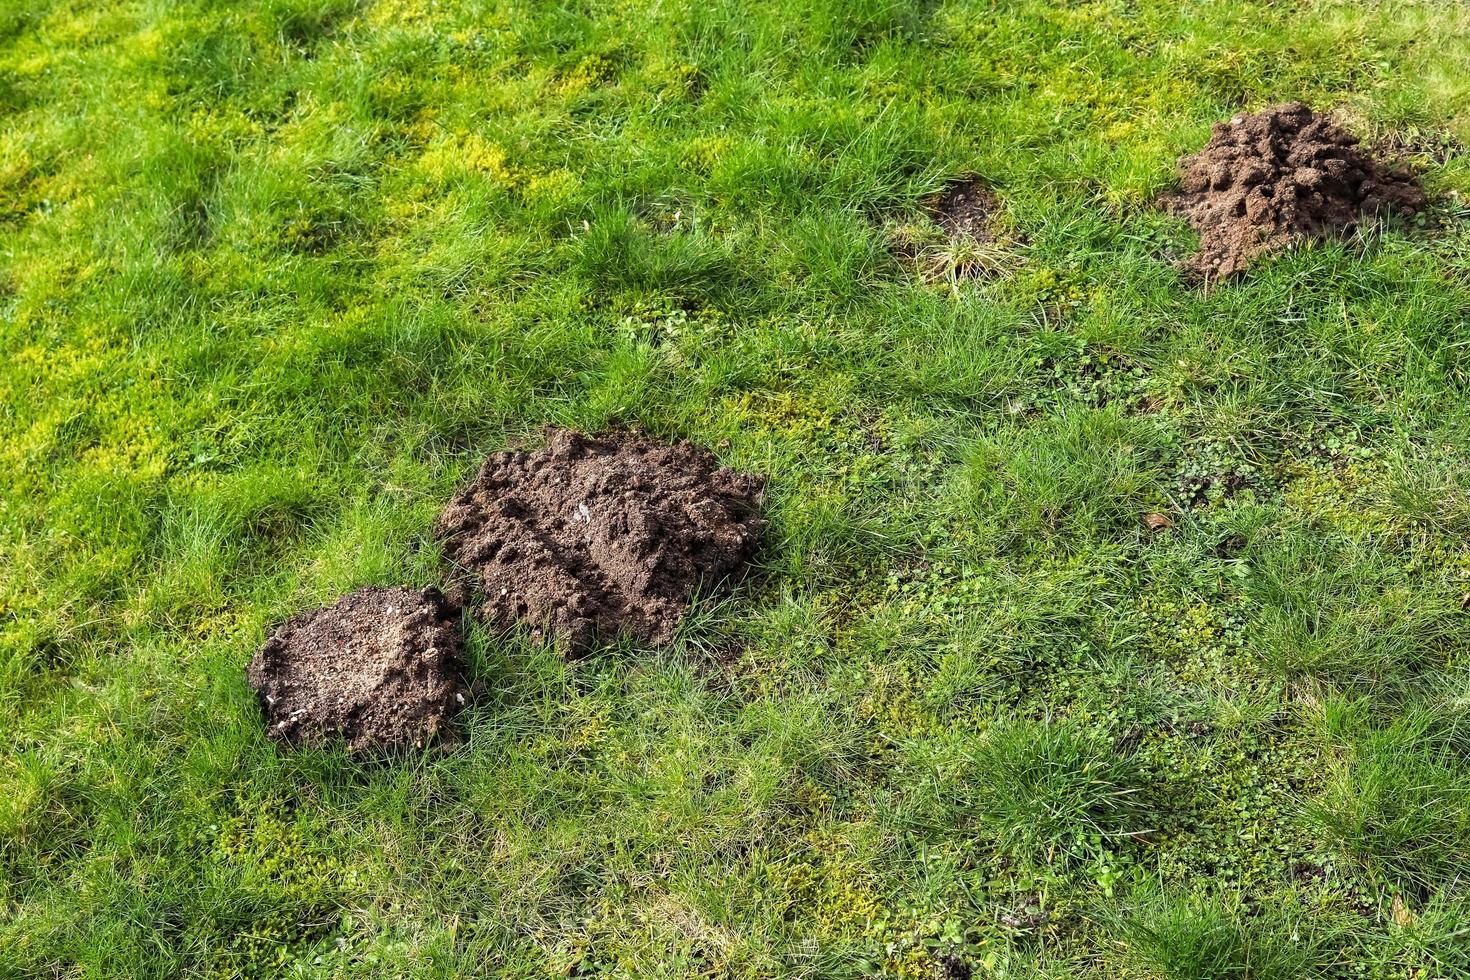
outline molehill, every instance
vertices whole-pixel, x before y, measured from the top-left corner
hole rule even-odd
[[[1165,207],[1187,219],[1200,232],[1200,251],[1184,265],[1209,281],[1238,275],[1257,257],[1295,243],[1350,234],[1364,217],[1384,212],[1410,213],[1424,207],[1425,197],[1412,174],[1372,159],[1358,149],[1359,139],[1325,115],[1318,114],[1298,101],[1215,124],[1211,138],[1200,152],[1181,161],[1181,190],[1164,198]]]
[[[552,430],[547,446],[534,452],[508,451],[490,455],[474,481],[455,496],[438,519],[435,534],[471,599],[471,607],[485,622],[504,629],[522,623],[534,634],[563,642],[571,653],[585,650],[595,639],[627,635],[651,645],[669,641],[699,588],[713,589],[738,572],[752,557],[766,523],[759,514],[763,480],[720,466],[710,453],[685,441],[669,445],[629,432],[589,437],[566,430]]]
[[[249,664],[246,676],[262,702],[270,736],[291,743],[318,744],[339,736],[352,750],[373,746],[419,746],[441,733],[463,698],[458,670],[461,642],[453,611],[436,588],[370,587],[353,592],[331,606],[298,613],[276,628]]]

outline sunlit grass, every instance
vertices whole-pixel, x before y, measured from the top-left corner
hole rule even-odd
[[[1447,2],[903,2],[899,0],[578,4],[340,0],[0,2],[0,977],[864,976],[1453,977],[1470,970],[1464,681],[1470,350],[1470,13]],[[371,765],[331,750],[284,752],[266,740],[241,668],[273,622],[362,584],[437,582],[433,516],[484,455],[548,423],[692,438],[769,481],[771,529],[756,572],[729,597],[704,599],[670,649],[615,646],[572,664],[524,638],[471,631],[465,741],[456,751]],[[1372,143],[1405,148],[1435,202],[1423,221],[1272,257],[1243,280],[1201,292],[1172,266],[1195,243],[1151,201],[1220,117],[1297,97],[1339,112]],[[926,207],[951,180],[974,177],[1002,202],[993,239],[944,237]]]

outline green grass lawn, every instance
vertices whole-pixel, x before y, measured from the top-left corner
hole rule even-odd
[[[1470,8],[1456,0],[517,0],[0,0],[0,977],[638,977],[1457,978],[1470,976],[1470,151]],[[769,531],[756,576],[698,610],[668,649],[620,644],[568,663],[553,648],[471,629],[462,747],[376,762],[270,743],[242,669],[273,622],[361,585],[440,581],[433,517],[486,454],[549,423],[687,437],[768,480]],[[1217,119],[1295,98],[1336,112],[1371,145],[1393,146],[1418,168],[1433,204],[1420,218],[1262,261],[1245,279],[1204,291],[1177,271],[1195,235],[1153,204]],[[954,280],[922,206],[949,181],[973,174],[1004,202],[974,279]]]

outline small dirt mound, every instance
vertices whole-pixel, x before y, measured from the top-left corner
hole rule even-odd
[[[764,481],[720,466],[711,454],[685,441],[670,445],[630,433],[590,437],[554,429],[547,446],[536,452],[506,451],[489,456],[473,483],[458,493],[440,516],[434,534],[479,600],[478,612],[486,622],[504,628],[519,623],[566,643],[573,652],[584,650],[598,637],[607,638],[623,633],[655,645],[670,640],[698,586],[715,584],[737,572],[752,557],[765,524],[758,511]]]
[[[1362,216],[1389,210],[1407,214],[1423,207],[1426,198],[1412,175],[1369,158],[1357,150],[1359,140],[1325,115],[1318,115],[1302,103],[1289,103],[1214,125],[1212,136],[1202,151],[1181,161],[1181,191],[1164,199],[1168,209],[1186,218],[1201,234],[1201,251],[1186,265],[1210,280],[1240,274],[1256,256],[1296,243],[1351,233]]]
[[[937,195],[927,202],[927,210],[932,220],[953,240],[957,239],[984,242],[993,240],[990,224],[992,215],[999,208],[999,200],[977,179],[969,178],[951,182]]]
[[[249,664],[246,675],[265,708],[269,736],[292,743],[317,744],[340,737],[354,750],[372,747],[419,746],[441,732],[462,700],[457,668],[461,643],[452,608],[436,588],[370,587],[351,593],[331,606],[301,613],[280,624]]]

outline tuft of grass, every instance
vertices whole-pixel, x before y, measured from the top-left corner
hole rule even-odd
[[[1308,815],[1332,847],[1384,884],[1409,888],[1419,895],[1456,891],[1463,886],[1466,862],[1470,860],[1470,731],[1463,718],[1465,691],[1463,676],[1454,683],[1439,682],[1429,694],[1384,720],[1368,701],[1338,702],[1326,708],[1331,745],[1338,756],[1321,794],[1308,804]]]
[[[958,791],[957,812],[969,818],[1010,857],[1027,862],[1049,863],[1093,857],[1149,830],[1150,808],[1144,795],[1146,775],[1138,760],[1105,733],[1072,719],[1015,719],[999,722],[971,754],[963,788]]]
[[[1324,930],[1315,930],[1285,904],[1251,909],[1238,894],[1215,897],[1178,893],[1156,896],[1137,903],[1122,920],[1119,931],[1124,960],[1142,975],[1163,980],[1299,980],[1327,975],[1333,963],[1333,937]]]
[[[1421,670],[1445,662],[1452,652],[1462,611],[1453,585],[1411,574],[1376,541],[1333,538],[1303,528],[1290,530],[1261,543],[1253,552],[1247,588],[1259,606],[1257,639],[1268,662],[1285,676],[1309,676],[1354,689],[1389,689],[1415,676]]]
[[[1116,535],[1129,526],[1141,526],[1143,504],[1158,483],[1153,464],[1154,437],[1147,422],[1126,416],[1116,407],[1097,409],[1072,406],[1031,426],[1018,426],[975,444],[967,463],[963,515],[984,529],[1000,546],[1079,547],[1092,540]]]

